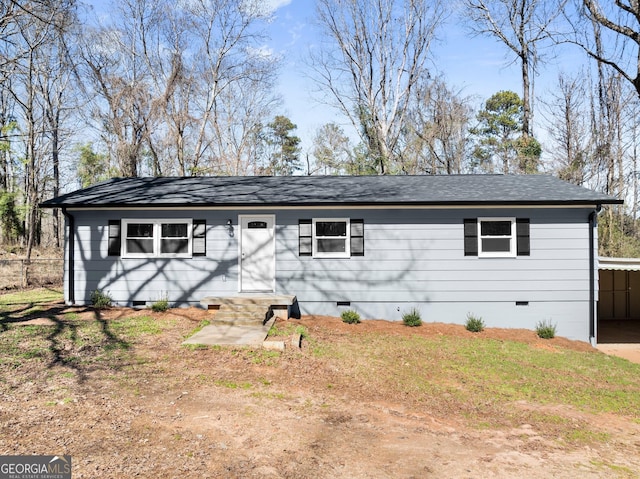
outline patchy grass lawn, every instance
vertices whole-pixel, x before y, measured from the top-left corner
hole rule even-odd
[[[74,458],[74,477],[258,477],[575,477],[576,471],[586,477],[635,477],[640,464],[637,451],[640,434],[640,365],[597,352],[588,345],[559,338],[541,341],[533,332],[490,330],[474,335],[460,326],[428,323],[414,329],[381,320],[346,326],[339,318],[315,317],[277,322],[271,336],[304,335],[303,348],[279,352],[237,347],[185,348],[181,340],[214,318],[211,312],[192,309],[155,313],[149,310],[73,308],[62,305],[60,292],[42,289],[0,296],[0,454],[71,454]]]
[[[344,341],[333,341],[317,345],[317,355],[338,360],[341,368],[347,375],[355,377],[372,391],[386,391],[390,395],[400,395],[414,402],[440,402],[443,396],[458,403],[460,408],[468,408],[484,417],[483,409],[490,407],[503,407],[519,400],[544,404],[562,404],[593,412],[605,412],[640,417],[640,366],[619,358],[603,354],[556,348],[550,350],[537,348],[522,342],[470,338],[455,336],[430,337],[412,336],[391,336],[379,333],[345,337]]]

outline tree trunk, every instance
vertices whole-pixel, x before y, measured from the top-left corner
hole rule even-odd
[[[523,87],[523,113],[522,136],[526,138],[531,135],[531,90],[529,73],[530,69],[529,62],[529,53],[526,44],[520,57],[522,61],[521,63]]]
[[[54,183],[53,188],[53,196],[58,198],[60,187],[59,158],[59,132],[58,128],[59,122],[59,110],[55,116],[55,123],[52,129],[52,136],[51,141]],[[60,214],[59,209],[53,209],[53,223],[55,247],[59,249],[61,245],[60,230]]]

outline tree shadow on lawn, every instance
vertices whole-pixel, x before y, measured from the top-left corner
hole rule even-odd
[[[0,311],[0,334],[9,332],[11,326],[16,327],[37,326],[41,328],[34,334],[44,336],[49,327],[53,328],[43,339],[48,343],[47,349],[50,354],[50,360],[46,368],[60,366],[72,369],[77,377],[78,382],[83,383],[87,378],[86,373],[96,366],[86,359],[114,351],[131,349],[131,344],[116,334],[109,323],[114,319],[121,319],[123,313],[109,320],[105,319],[102,310],[89,307],[70,307],[61,302],[55,303],[29,303],[7,311]],[[91,322],[96,322],[99,332],[99,336],[91,336],[89,331],[83,338],[80,331],[91,328]],[[89,312],[93,319],[80,319],[80,315],[86,316]]]

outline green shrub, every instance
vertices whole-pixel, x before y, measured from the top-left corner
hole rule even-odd
[[[550,339],[555,337],[556,331],[556,326],[549,321],[544,320],[537,323],[536,328],[536,332],[539,337],[543,339]]]
[[[112,304],[112,299],[109,294],[104,292],[100,290],[96,290],[91,293],[91,297],[90,297],[92,305],[96,308],[100,309],[110,307]]]
[[[151,307],[152,311],[157,312],[163,312],[168,310],[169,308],[169,304],[168,299],[164,298],[166,299],[161,299],[153,303],[152,303]]]
[[[360,316],[356,311],[352,310],[346,310],[341,313],[341,315],[342,321],[349,324],[356,324],[361,322],[360,317]]]
[[[405,325],[411,327],[416,327],[422,324],[420,313],[416,308],[414,308],[407,313],[404,313],[402,318]]]
[[[465,328],[469,331],[475,333],[483,331],[485,327],[485,325],[481,317],[478,317],[470,313],[467,316],[467,320],[465,324]]]

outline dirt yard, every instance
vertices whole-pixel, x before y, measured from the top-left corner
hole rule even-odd
[[[14,362],[9,351],[0,351],[0,454],[71,454],[74,478],[475,478],[640,478],[640,425],[638,418],[585,412],[562,405],[542,405],[520,401],[510,405],[509,419],[500,417],[504,412],[483,405],[487,422],[469,419],[470,408],[461,410],[453,399],[445,396],[429,402],[390,394],[393,388],[374,390],[334,359],[323,356],[322,345],[346,340],[352,335],[380,332],[390,335],[471,336],[462,326],[427,324],[415,329],[383,321],[368,321],[353,327],[335,318],[305,317],[301,320],[277,321],[281,331],[303,323],[309,335],[300,348],[288,348],[284,353],[236,348],[184,348],[180,343],[209,312],[198,310],[175,310],[153,315],[163,331],[155,334],[140,334],[131,345],[121,345],[111,322],[126,315],[149,314],[116,308],[97,313],[109,348],[77,347],[72,336],[62,336],[60,318],[96,320],[96,312],[53,305],[42,318],[32,313],[33,322],[49,328],[46,353]],[[532,331],[491,329],[480,333],[483,337],[521,341],[538,348],[565,348],[599,354],[586,344],[557,338],[544,343]],[[557,423],[587,425],[592,436],[569,442],[560,436]],[[114,350],[114,356],[104,356],[104,350]]]

